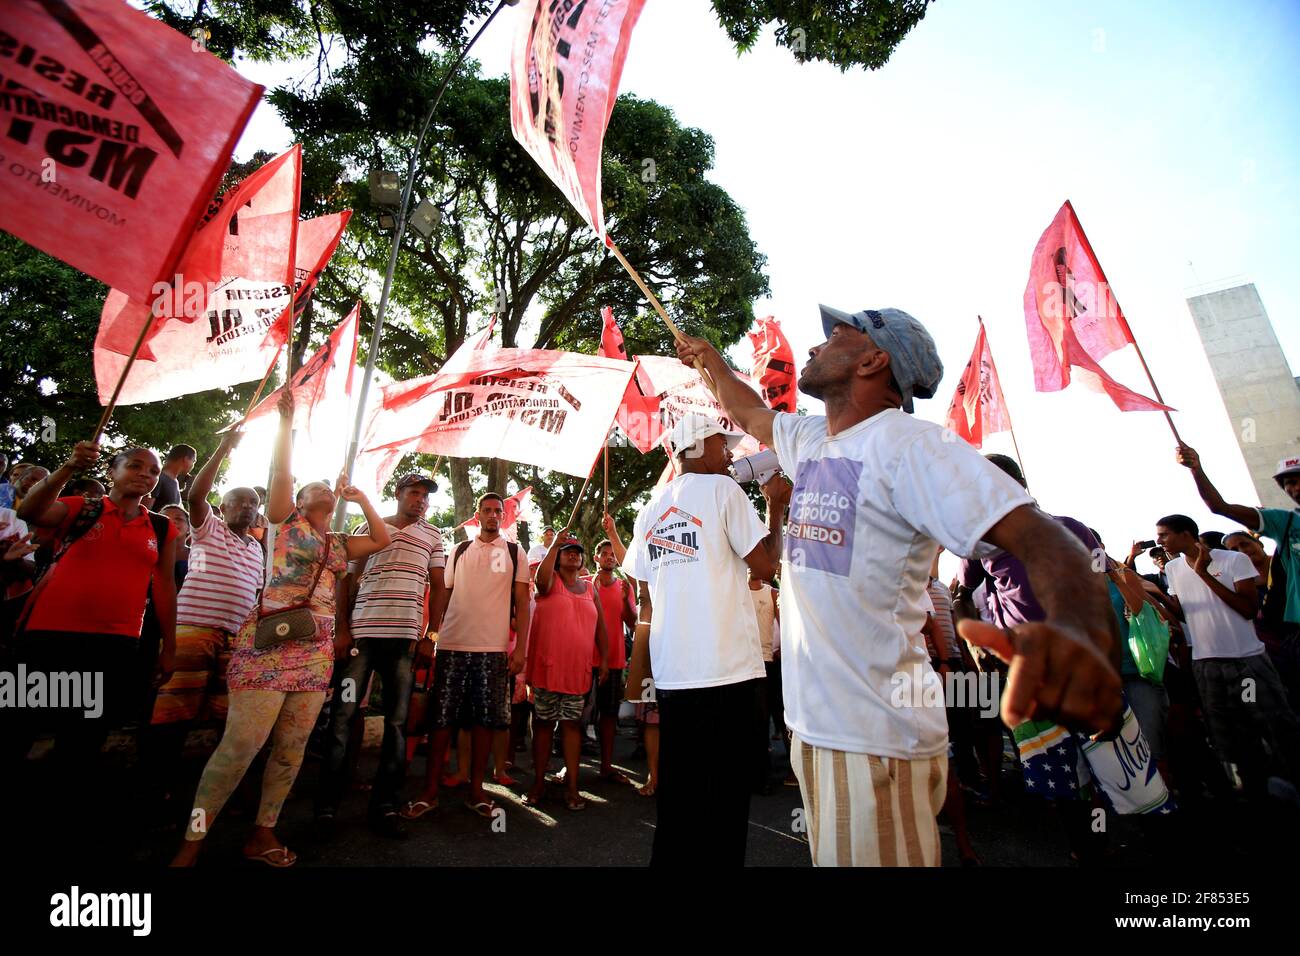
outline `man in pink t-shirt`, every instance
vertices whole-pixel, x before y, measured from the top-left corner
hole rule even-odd
[[[491,492],[480,497],[476,512],[481,533],[472,541],[457,544],[445,568],[446,589],[434,595],[429,624],[438,634],[433,683],[427,705],[431,735],[424,790],[401,811],[405,819],[416,819],[436,808],[448,745],[454,729],[469,729],[471,738],[469,788],[466,806],[485,818],[492,818],[495,806],[482,789],[494,731],[509,729],[512,677],[524,667],[525,644],[519,642],[513,652],[508,651],[512,627],[516,633],[527,634],[529,625],[528,565],[524,553],[499,533],[504,507],[502,496]]]

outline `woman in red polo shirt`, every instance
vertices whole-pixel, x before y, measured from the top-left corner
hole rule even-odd
[[[131,448],[116,454],[110,464],[111,492],[97,503],[80,496],[58,497],[59,492],[75,474],[88,468],[99,456],[99,445],[80,441],[68,461],[29,490],[18,513],[33,527],[55,529],[60,540],[67,534],[84,508],[101,507],[98,519],[65,550],[30,597],[30,611],[19,639],[19,654],[29,672],[60,672],[102,676],[102,693],[89,706],[66,707],[59,715],[54,754],[56,766],[66,773],[83,774],[97,756],[110,731],[138,705],[136,684],[141,626],[150,587],[163,634],[158,668],[166,678],[175,665],[175,566],[176,534],[169,522],[157,522],[166,534],[161,543],[149,512],[141,506],[141,498],[153,490],[162,467],[156,455],[147,449]],[[15,745],[25,754],[38,727],[29,723]],[[77,781],[76,793],[86,793],[87,780]],[[73,796],[61,787],[59,797]]]
[[[579,724],[593,676],[602,683],[608,679],[608,643],[599,599],[591,585],[579,577],[583,569],[584,549],[575,537],[564,533],[557,535],[535,575],[537,597],[529,634],[526,671],[528,684],[534,688],[534,784],[524,803],[535,807],[543,797],[556,720],[561,725],[568,809],[575,812],[586,808],[577,788],[581,741]],[[593,656],[600,662],[593,675]]]

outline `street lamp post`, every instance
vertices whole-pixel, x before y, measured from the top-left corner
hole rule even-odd
[[[398,255],[408,222],[408,212],[423,143],[437,107],[453,76],[475,43],[500,11],[505,7],[517,5],[518,0],[500,0],[460,53],[445,75],[424,117],[415,148],[410,157],[381,296],[375,318],[351,439],[348,447],[345,470],[350,480],[354,465],[366,412],[368,393],[372,380]],[[340,498],[337,504],[333,522],[334,529],[341,531],[347,502]]]

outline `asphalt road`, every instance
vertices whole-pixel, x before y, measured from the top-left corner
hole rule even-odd
[[[465,790],[444,790],[441,808],[412,823],[405,841],[376,836],[364,823],[368,794],[355,786],[345,797],[333,836],[323,841],[313,826],[312,801],[319,761],[309,755],[281,817],[278,833],[306,867],[419,866],[491,867],[504,866],[644,866],[649,860],[656,817],[653,800],[640,797],[634,787],[599,781],[594,758],[584,755],[580,773],[581,790],[589,805],[582,813],[566,810],[560,785],[550,785],[551,798],[537,810],[523,806],[522,798],[532,780],[530,754],[520,754],[516,787],[487,786],[505,816],[492,823],[463,807]],[[1231,798],[1185,807],[1176,849],[1183,859],[1153,857],[1136,819],[1109,816],[1107,867],[1144,868],[1185,862],[1233,867],[1292,866],[1300,840],[1300,814],[1273,803],[1253,804]],[[1021,792],[1017,764],[1008,752],[1003,765],[1003,799],[997,807],[966,805],[972,842],[986,865],[1004,867],[1072,866],[1061,822],[1051,804]],[[181,839],[180,826],[214,737],[210,734],[205,747],[191,748],[176,788],[172,825],[132,826],[134,758],[124,735],[112,757],[109,780],[99,795],[101,812],[123,825],[94,830],[106,864],[129,856],[147,869],[166,865]],[[807,839],[795,826],[801,806],[799,789],[780,785],[788,766],[781,743],[774,741],[772,794],[752,797],[746,864],[758,867],[809,867]],[[255,813],[261,766],[256,763],[246,782],[214,825],[200,862],[205,868],[247,867],[239,851]],[[633,758],[635,731],[623,726],[616,744],[615,764],[637,782],[646,779],[645,761]],[[949,823],[941,818],[944,867],[961,865]],[[47,833],[29,818],[25,833],[35,853],[48,853]],[[357,780],[371,778],[378,754],[371,748],[362,754]],[[425,762],[420,756],[412,763],[407,795],[416,793]]]

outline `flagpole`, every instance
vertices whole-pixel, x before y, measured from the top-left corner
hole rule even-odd
[[[1000,377],[997,372],[996,365],[981,314],[977,314],[977,318],[984,341],[985,350],[995,380],[998,386],[998,393],[1002,399],[1002,407],[1006,417],[1016,459],[1021,471],[1022,477],[1025,477],[1025,468],[1022,454],[1017,442],[1010,414],[1009,407],[1001,390]]]
[[[571,527],[575,519],[584,494],[594,473],[598,459],[593,464],[579,492],[569,519],[566,525],[566,529]]]
[[[1113,287],[1109,282],[1089,241],[1071,202],[1067,199],[1066,204],[1068,206],[1073,224],[1084,241],[1083,247],[1092,265],[1105,284],[1110,298],[1129,338],[1134,346],[1137,355],[1154,393],[1156,401],[1162,405],[1166,404],[1163,399],[1141,349],[1113,292]],[[1174,437],[1178,443],[1183,444],[1168,410],[1164,410],[1163,413]]]
[[[645,295],[654,309],[673,335],[674,339],[679,342],[684,341],[684,334],[668,315],[664,308],[637,271],[627,260],[613,241],[606,236],[607,247]],[[720,400],[715,384],[700,359],[695,358],[694,366],[714,397]]]
[[[261,396],[263,390],[277,366],[284,347],[282,343],[268,369],[253,395],[240,422],[241,427],[247,419],[249,415],[256,405]]]
[[[116,384],[114,391],[101,416],[91,440],[92,443],[97,443],[101,436],[116,407],[118,399],[128,374],[131,369],[146,338],[149,331],[155,323],[156,319],[151,310],[149,317],[143,324],[136,341]]]
[[[602,515],[608,513],[608,496],[609,474],[608,445],[608,434],[603,452],[604,470],[604,482],[602,504]]]
[[[386,272],[374,323],[352,435],[346,455],[345,473],[350,481],[366,412],[367,398],[373,376],[398,256],[407,223],[410,201],[413,192],[418,163],[424,141],[435,111],[453,76],[475,43],[500,11],[506,6],[514,6],[519,0],[500,0],[445,74],[425,115],[415,147],[409,158],[407,175],[403,190]],[[332,519],[334,530],[341,530],[347,503],[341,498]]]

